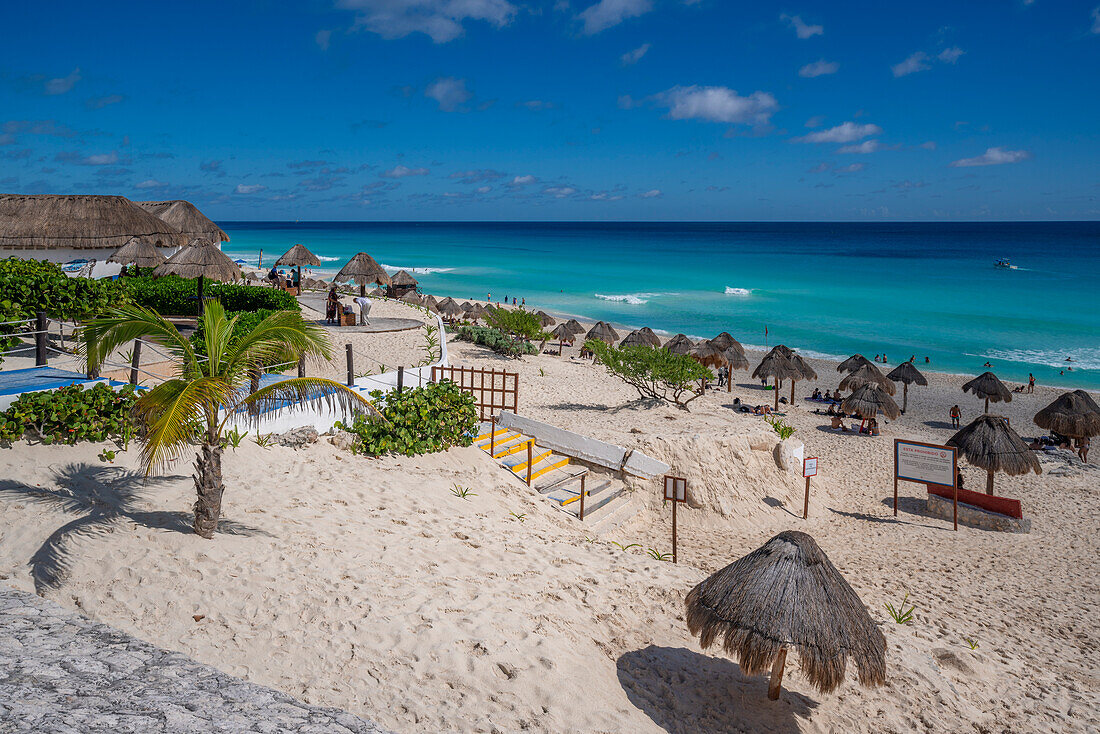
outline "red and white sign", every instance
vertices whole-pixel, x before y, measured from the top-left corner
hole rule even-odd
[[[803,474],[803,478],[809,478],[817,475],[818,471],[818,457],[809,457],[804,459]]]
[[[897,479],[950,487],[955,486],[956,451],[952,447],[895,439],[895,475]]]

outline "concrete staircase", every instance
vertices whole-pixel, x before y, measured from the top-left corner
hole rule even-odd
[[[592,476],[587,468],[570,463],[570,458],[538,446],[535,439],[510,429],[496,428],[489,422],[483,422],[474,443],[512,472],[514,476],[553,503],[559,509],[591,525],[597,534],[608,532],[636,514],[640,506],[636,505],[620,480],[613,478]],[[584,517],[580,518],[582,487],[584,494]]]

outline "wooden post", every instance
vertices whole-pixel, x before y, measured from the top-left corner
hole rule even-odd
[[[778,412],[780,383],[777,376],[774,381],[774,387],[775,399],[774,408],[775,412]]]
[[[129,377],[129,383],[132,385],[138,385],[138,372],[140,363],[141,349],[141,345],[142,343],[140,339],[135,339],[132,353],[130,374]]]
[[[984,413],[988,414],[989,402],[989,398],[985,398],[985,406]]]
[[[48,363],[47,348],[47,336],[46,332],[47,326],[47,315],[45,311],[36,311],[35,341],[36,347],[35,352],[36,356],[35,361],[36,366],[46,366]]]
[[[583,521],[585,512],[586,479],[586,474],[582,474],[580,478],[581,487],[580,490],[580,501],[579,520]]]
[[[304,354],[298,358],[297,372],[298,378],[303,378],[306,376],[305,369],[305,363]]]
[[[527,442],[527,470],[526,483],[530,488],[532,481],[532,471],[533,449],[533,440]]]
[[[348,386],[354,386],[354,370],[353,357],[352,344],[348,343],[346,346],[347,381]]]
[[[893,498],[893,513],[895,517],[898,515],[898,486],[897,469],[896,458],[895,461],[894,483]],[[895,451],[896,453],[896,446]]]
[[[953,492],[953,527],[954,531],[958,531],[958,474],[956,470]]]
[[[728,393],[732,391],[732,365],[727,367],[727,391]]]
[[[361,283],[359,287],[359,296],[362,297],[366,297],[366,295],[365,284]]]
[[[796,380],[791,379],[791,392],[790,405],[794,407],[795,401],[795,390]]]
[[[993,495],[994,483],[994,473],[992,469],[987,471],[987,476],[986,491],[987,495]]]
[[[399,366],[397,370],[397,392],[399,393],[403,390],[404,376],[404,366]]]
[[[492,457],[495,453],[495,441],[496,423],[496,419],[495,415],[491,415],[490,420],[491,424],[490,441],[490,456]]]
[[[672,504],[672,550],[673,562],[674,564],[678,563],[677,546],[677,506],[679,503],[675,498],[676,494],[674,489],[674,494]]]
[[[768,692],[768,698],[771,700],[777,700],[780,694],[787,650],[784,646],[779,652],[772,666]]]
[[[804,510],[803,519],[808,519],[808,507],[810,495],[810,488],[811,478],[806,476],[805,498],[804,501]]]
[[[904,414],[907,409],[907,395],[908,383],[904,381],[903,386],[903,402],[902,413]]]

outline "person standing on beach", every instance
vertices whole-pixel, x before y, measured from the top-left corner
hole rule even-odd
[[[953,428],[960,428],[961,410],[957,404],[950,409],[949,414]]]
[[[1028,384],[1028,388],[1027,392],[1030,394],[1034,392],[1035,383],[1035,379],[1033,374],[1029,372]]]
[[[490,292],[488,293],[487,294],[487,302],[491,302],[491,292]]]

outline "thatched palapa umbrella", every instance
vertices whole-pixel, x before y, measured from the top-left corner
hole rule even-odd
[[[732,348],[744,354],[744,347],[727,332],[723,332],[709,341],[715,347],[724,352]]]
[[[993,495],[994,472],[1003,472],[1011,476],[1021,475],[1031,471],[1041,475],[1041,467],[1035,454],[1001,416],[983,414],[959,431],[945,445],[956,447],[969,464],[987,470],[986,494]]]
[[[404,302],[415,305],[422,305],[422,298],[414,291],[408,291],[398,299]]]
[[[304,266],[313,267],[319,267],[321,263],[320,259],[302,244],[296,244],[280,257],[275,264],[276,267],[283,267],[298,268],[298,283],[302,282],[301,268]]]
[[[559,357],[562,353],[564,344],[566,341],[572,345],[575,339],[575,335],[573,331],[569,329],[567,324],[558,324],[550,333],[553,340],[559,341]]]
[[[610,345],[619,340],[619,335],[609,323],[602,321],[598,321],[586,334],[586,339],[594,339],[602,341]]]
[[[1064,393],[1034,416],[1034,423],[1041,428],[1072,438],[1089,438],[1100,435],[1100,408],[1088,393],[1082,390]]]
[[[575,319],[571,319],[564,325],[575,335],[579,335],[585,333],[585,328]]]
[[[889,419],[894,420],[900,416],[900,409],[888,394],[877,385],[873,383],[867,383],[858,387],[847,397],[841,403],[841,409],[846,413],[854,413],[858,415],[864,420],[875,418],[880,411]]]
[[[836,368],[838,372],[852,372],[865,365],[869,365],[875,367],[873,363],[861,354],[855,354],[850,357],[842,361]]]
[[[780,381],[786,379],[796,381],[804,378],[801,366],[788,355],[794,352],[783,345],[778,345],[765,355],[752,374],[754,378],[763,380],[770,377],[774,380],[775,400],[774,409],[778,412]]]
[[[913,384],[923,386],[927,386],[927,380],[923,375],[910,361],[906,361],[895,368],[886,376],[888,380],[903,383],[903,399],[902,414],[907,410],[907,397],[908,385]]]
[[[701,648],[720,643],[727,654],[736,657],[743,673],[751,676],[771,671],[769,698],[778,700],[788,648],[798,652],[800,668],[814,687],[826,694],[836,689],[844,679],[849,657],[856,667],[860,684],[867,686],[883,685],[886,677],[886,640],[855,592],[810,535],[796,531],[783,531],[756,550],[710,576],[691,590],[685,599],[689,632],[699,636]]]
[[[204,299],[203,288],[204,278],[222,282],[231,282],[241,279],[240,267],[213,243],[200,240],[195,240],[188,246],[177,252],[156,268],[153,272],[154,277],[175,275],[186,278],[195,278],[197,282],[198,312],[201,317],[204,310]]]
[[[449,296],[438,302],[439,313],[446,318],[452,320],[456,319],[463,314],[461,307]]]
[[[634,330],[623,339],[619,346],[643,346],[656,348],[661,346],[661,340],[652,330],[647,327]]]
[[[557,323],[556,319],[544,311],[541,310],[536,312],[536,316],[539,318],[540,324],[543,328],[553,326]]]
[[[698,344],[688,351],[688,355],[706,367],[718,367],[726,364],[727,361],[722,351],[705,341]]]
[[[891,396],[896,393],[896,387],[893,382],[884,375],[872,364],[861,366],[844,377],[839,384],[839,389],[843,391],[852,390],[866,384],[874,384]]]
[[[440,313],[438,303],[434,296],[428,295],[424,298],[423,305],[433,313]]]
[[[154,268],[165,262],[167,258],[151,242],[134,237],[128,243],[113,253],[107,261],[124,265],[132,264],[139,268]]]
[[[694,342],[684,334],[680,333],[672,337],[665,343],[664,348],[668,349],[671,353],[678,354],[686,356],[691,349],[695,346]]]
[[[988,414],[989,402],[1011,402],[1012,396],[1007,387],[990,370],[963,384],[962,391],[969,392],[985,400],[985,407],[984,412]]]
[[[339,272],[333,279],[333,282],[352,282],[360,285],[360,297],[365,295],[367,285],[374,284],[389,286],[392,282],[390,277],[385,271],[371,256],[364,252],[360,252],[355,255]]]
[[[399,298],[408,292],[415,291],[418,286],[418,281],[409,273],[403,269],[398,271],[391,276],[391,282],[388,289],[388,296],[395,298]]]

